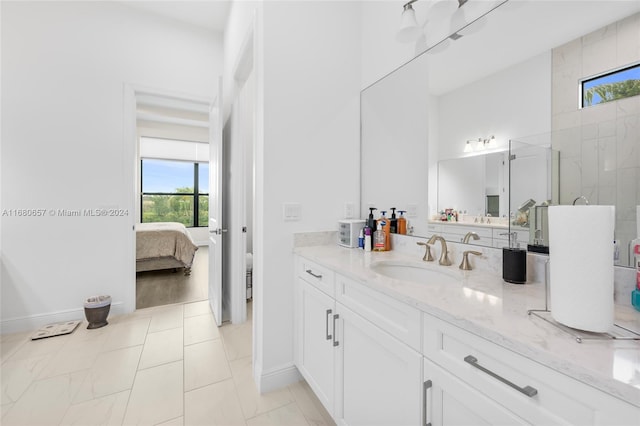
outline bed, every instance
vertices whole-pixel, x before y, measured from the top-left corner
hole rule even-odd
[[[194,256],[198,248],[194,243],[192,238],[183,224],[170,222],[159,222],[155,223],[141,223],[136,225],[136,272],[184,268],[184,275],[190,275]]]

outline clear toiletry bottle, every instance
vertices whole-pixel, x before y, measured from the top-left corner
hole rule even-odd
[[[384,221],[379,220],[377,224],[377,229],[374,233],[373,240],[373,251],[386,251],[386,236],[383,227]]]
[[[368,226],[364,228],[364,250],[367,252],[371,252],[373,244],[371,232],[373,231]]]

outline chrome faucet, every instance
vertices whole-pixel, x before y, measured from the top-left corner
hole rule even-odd
[[[435,234],[428,240],[427,244],[434,244],[436,240],[441,242],[441,253],[439,261],[439,265],[448,266],[452,264],[451,260],[449,259],[448,254],[446,242],[441,236]]]
[[[462,241],[464,244],[468,244],[469,241],[471,237],[475,240],[479,240],[480,238],[476,232],[468,232],[464,237]]]
[[[425,246],[426,249],[425,254],[423,258],[423,261],[433,261],[434,259],[431,253],[430,247],[427,243],[421,242],[417,242],[416,244],[420,246]]]

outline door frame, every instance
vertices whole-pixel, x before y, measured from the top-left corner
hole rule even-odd
[[[129,313],[136,310],[136,263],[135,259],[136,247],[136,237],[135,226],[140,215],[140,207],[139,203],[140,197],[139,178],[139,141],[137,127],[137,109],[138,99],[142,96],[148,96],[162,98],[170,98],[175,101],[210,105],[212,100],[209,98],[126,83],[123,86],[123,157],[124,193],[128,194],[126,208],[129,214],[127,225],[132,231],[128,240],[124,246],[125,253],[127,258],[129,279],[125,281],[125,288],[123,294],[123,313]]]
[[[238,103],[240,92],[246,83],[249,77],[253,76],[254,80],[252,98],[253,102],[252,111],[252,137],[253,153],[252,160],[255,165],[257,132],[256,123],[256,112],[257,104],[255,72],[256,54],[255,43],[255,15],[253,20],[246,31],[232,72],[233,77],[231,81],[233,86],[232,91],[231,108],[234,116],[232,120],[233,132],[237,139],[230,143],[242,143],[241,152],[241,161],[237,161],[231,165],[233,174],[239,177],[238,188],[232,192],[236,194],[232,204],[239,207],[231,211],[234,223],[252,227],[252,233],[254,240],[253,248],[256,249],[255,239],[256,235],[256,205],[254,196],[252,224],[246,224],[246,198],[247,190],[246,173],[247,167],[253,167],[253,164],[247,164],[246,151],[244,141],[240,136],[242,127],[245,123],[239,113]],[[236,230],[229,235],[232,240],[231,269],[229,276],[231,280],[231,292],[230,321],[235,324],[243,323],[247,320],[246,303],[246,233]],[[260,292],[256,285],[260,273],[256,274],[256,255],[254,252],[253,261],[253,281],[252,296],[254,300],[260,297]],[[253,192],[256,193],[255,182],[255,172],[254,172]],[[256,316],[253,315],[254,327],[254,337],[256,332],[255,324]],[[257,307],[253,303],[254,313]]]

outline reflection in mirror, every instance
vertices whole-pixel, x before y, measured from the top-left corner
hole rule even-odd
[[[468,157],[438,161],[438,214],[430,219],[436,220],[448,209],[454,209],[458,214],[480,217],[506,218],[508,213],[508,172],[507,151]],[[464,222],[459,216],[457,221]]]
[[[381,211],[389,212],[392,207],[407,211],[408,228],[416,235],[426,235],[426,221],[415,219],[427,217],[427,194],[425,189],[428,181],[428,122],[425,118],[428,112],[425,81],[420,67],[410,67],[400,72],[394,73],[385,78],[384,84],[375,84],[361,93],[361,140],[361,217],[367,218],[370,206],[377,208],[376,219]]]
[[[508,244],[508,210],[509,206],[508,195],[508,152],[502,151],[467,157],[438,161],[438,212],[429,217],[429,229],[450,241],[464,242],[468,244],[493,247]]]
[[[567,204],[575,197],[598,190],[598,204],[627,203],[616,210],[616,238],[619,246],[618,265],[629,265],[628,241],[637,235],[635,208],[638,204],[640,127],[630,115],[640,110],[638,96],[579,109],[578,80],[639,62],[640,41],[635,30],[640,24],[640,2],[610,0],[558,1],[508,0],[490,13],[481,29],[454,40],[447,37],[447,48],[434,47],[361,92],[361,129],[361,216],[366,218],[368,204],[387,210],[391,207],[411,211],[410,221],[415,227],[414,235],[429,236],[436,231],[429,220],[440,211],[438,168],[439,160],[465,157],[465,141],[494,134],[500,148],[506,149],[509,139],[530,143],[530,139],[519,135],[548,134],[544,145],[560,152],[560,170],[558,175],[560,203]],[[543,199],[512,189],[513,201],[506,214],[518,211],[517,198],[523,202],[532,197],[538,205]],[[485,244],[501,248],[503,236],[496,232],[496,238],[480,235]],[[488,210],[486,204],[477,202],[471,207],[456,206],[462,209]],[[450,234],[458,242],[464,234],[461,230]],[[501,198],[498,194],[498,211],[502,217]],[[522,243],[529,242],[529,236],[517,239]],[[599,170],[592,175],[587,170]]]
[[[558,175],[558,166],[559,152],[551,150],[549,135],[543,135],[529,138],[532,142],[535,138],[535,144],[529,144],[515,140],[510,141],[509,158],[509,171],[510,197],[509,205],[510,217],[510,234],[515,240],[510,243],[516,247],[520,245],[526,246],[528,250],[543,253],[548,253],[548,205],[557,204],[559,190],[558,185],[558,180],[552,178]]]
[[[614,120],[605,120],[592,124],[566,128],[546,134],[533,137],[519,138],[514,144],[522,149],[522,158],[533,150],[530,144],[538,145],[550,142],[554,152],[559,153],[559,158],[553,155],[551,160],[559,162],[551,168],[553,204],[570,205],[577,198],[583,196],[588,200],[590,205],[614,205],[616,214],[613,257],[617,266],[633,266],[633,253],[632,246],[637,243],[640,230],[638,218],[640,214],[640,147],[640,115],[635,112],[619,106],[617,110],[621,116]],[[513,180],[527,180],[512,174],[513,193],[521,192],[514,187],[521,186]],[[640,96],[631,101],[640,104]],[[518,205],[515,199],[511,206]]]

